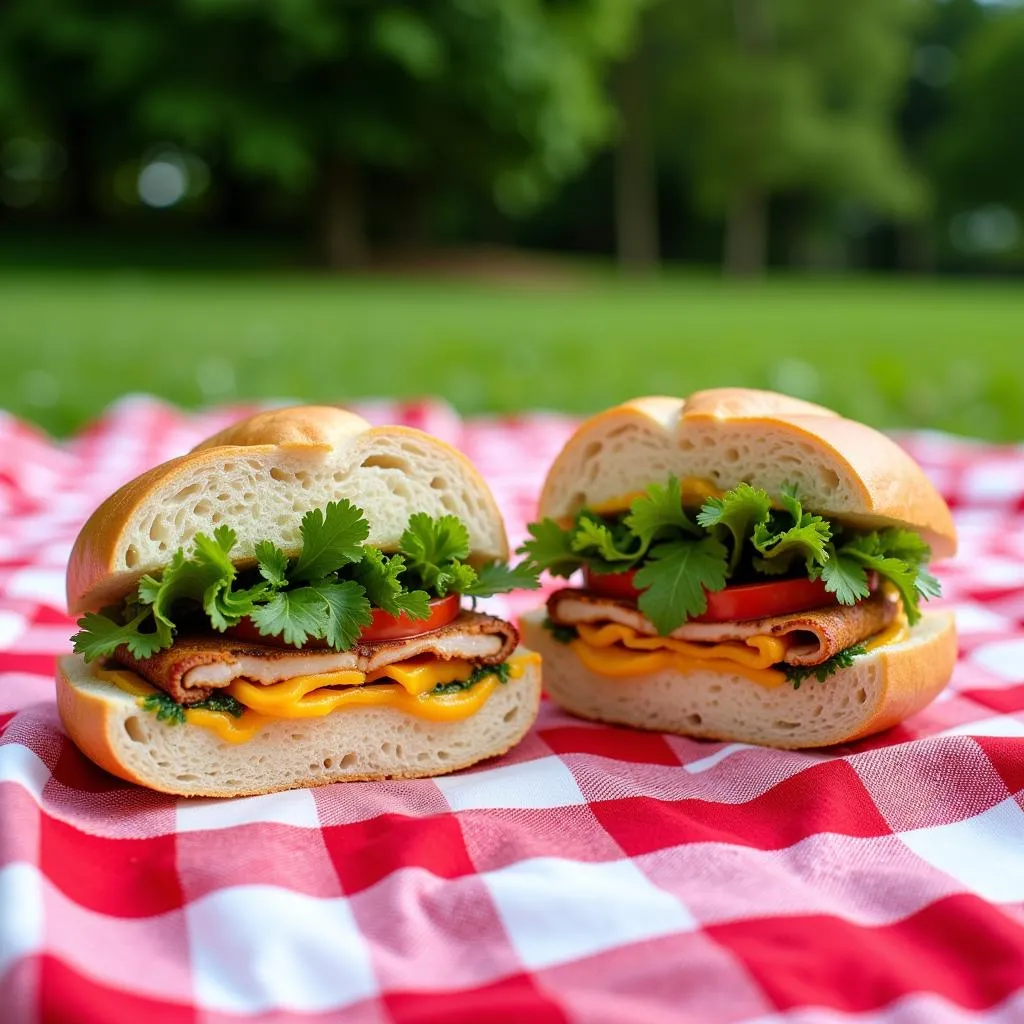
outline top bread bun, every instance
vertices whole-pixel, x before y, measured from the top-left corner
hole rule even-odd
[[[724,491],[744,481],[778,495],[784,483],[795,484],[806,509],[865,530],[898,525],[920,533],[939,558],[956,552],[956,533],[950,510],[921,469],[903,449],[880,432],[814,404],[770,392],[725,387],[695,393],[687,398],[649,397],[632,400],[589,419],[571,437],[549,471],[540,500],[539,516],[565,520],[584,507],[616,509],[653,482],[662,482],[669,476],[702,478]]]
[[[469,461],[451,446],[421,431],[401,426],[374,427],[357,415],[334,407],[307,406],[269,411],[255,415],[211,437],[187,454],[155,467],[119,489],[96,510],[80,532],[72,551],[67,572],[67,602],[71,614],[98,609],[128,594],[143,574],[163,569],[179,547],[188,548],[197,533],[211,534],[220,523],[230,525],[238,535],[231,559],[241,564],[254,562],[254,545],[268,539],[292,556],[298,553],[301,517],[309,510],[345,498],[363,510],[371,528],[367,543],[389,550],[395,549],[412,513],[455,514],[466,524],[470,539],[470,560],[476,563],[509,557],[503,518],[485,482]]]

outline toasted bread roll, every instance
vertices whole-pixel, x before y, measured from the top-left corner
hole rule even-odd
[[[509,557],[503,521],[489,489],[469,461],[452,447],[422,431],[398,426],[372,427],[357,415],[332,407],[301,407],[260,413],[208,439],[190,453],[160,465],[120,488],[95,511],[81,532],[72,551],[67,574],[67,597],[70,613],[95,610],[129,592],[143,574],[162,569],[178,548],[188,547],[197,533],[211,534],[221,522],[230,525],[239,537],[231,559],[241,564],[254,561],[254,544],[269,539],[290,555],[298,554],[300,519],[305,512],[345,497],[362,509],[371,526],[368,542],[385,550],[395,549],[412,513],[456,514],[468,528],[473,563]]]
[[[207,729],[193,724],[168,724],[139,706],[139,698],[102,679],[77,655],[60,658],[57,675],[58,708],[67,733],[85,755],[114,775],[157,791],[187,796],[225,797],[252,795],[334,782],[424,777],[447,773],[503,753],[520,741],[537,715],[540,697],[540,669],[535,658],[529,659],[521,676],[497,687],[479,710],[461,721],[433,722],[390,708],[351,708],[318,718],[269,718],[249,742],[229,744]]]
[[[745,480],[777,496],[784,484],[795,484],[807,509],[862,529],[899,525],[920,533],[938,558],[954,554],[957,536],[948,507],[918,465],[895,442],[871,428],[816,405],[769,392],[725,388],[695,393],[688,398],[651,397],[636,399],[599,414],[581,425],[552,465],[540,499],[539,516],[565,520],[584,507],[603,508],[625,507],[631,497],[672,474],[680,478],[697,478],[725,491]]]
[[[621,678],[600,675],[584,667],[568,645],[556,641],[543,624],[545,613],[540,609],[529,613],[519,622],[524,642],[543,656],[545,689],[567,711],[587,719],[716,740],[752,743],[788,749],[826,746],[849,742],[893,726],[930,703],[949,681],[956,659],[956,636],[951,613],[926,614],[902,642],[879,647],[821,682],[809,677],[797,690],[788,682],[771,689],[729,672],[663,670],[652,674]]]

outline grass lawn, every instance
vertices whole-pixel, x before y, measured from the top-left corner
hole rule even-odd
[[[1015,283],[874,279],[775,279],[761,285],[737,286],[711,277],[671,276],[649,284],[628,283],[600,273],[560,276],[557,284],[485,284],[436,280],[337,279],[313,274],[6,270],[0,276],[0,406],[58,433],[68,433],[125,391],[148,391],[191,407],[245,397],[283,397],[340,403],[355,397],[439,395],[467,414],[542,408],[587,412],[642,393],[682,393],[711,385],[740,384],[788,390],[881,426],[925,426],[996,439],[1024,439],[1024,288]]]

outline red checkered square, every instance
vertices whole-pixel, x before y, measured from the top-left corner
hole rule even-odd
[[[458,818],[449,812],[421,818],[386,814],[351,824],[327,826],[322,829],[323,842],[342,890],[349,894],[362,891],[404,868],[417,868],[441,878],[454,879],[474,873]]]
[[[109,916],[146,918],[180,908],[183,901],[177,858],[177,838],[173,833],[141,839],[113,838],[91,835],[70,824],[44,814],[41,819],[39,854],[39,867],[44,876],[68,898],[81,907]]]
[[[770,849],[786,847],[820,831],[855,836],[879,836],[890,831],[852,767],[843,760],[816,763],[747,802],[729,803],[692,798],[673,801],[634,797],[593,803],[594,814],[625,851],[633,856],[684,843],[716,842]]]

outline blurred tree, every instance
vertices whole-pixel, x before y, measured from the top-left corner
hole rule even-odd
[[[272,179],[287,190],[315,192],[325,257],[333,266],[357,266],[367,257],[366,188],[368,170],[387,173],[394,188],[389,201],[410,236],[422,231],[425,200],[441,185],[488,193],[507,211],[523,210],[583,164],[611,127],[611,113],[602,88],[605,66],[626,45],[638,0],[362,0],[176,0],[173,7],[118,0],[8,0],[31,27],[32,61],[17,56],[5,70],[10,96],[52,68],[51,60],[71,36],[89,64],[81,78],[91,95],[109,98],[119,119],[150,135],[205,153],[221,153],[240,173]]]
[[[895,109],[907,72],[911,29],[921,4],[913,0],[862,0],[827,4],[813,0],[690,0],[683,4],[664,0],[652,10],[646,26],[654,69],[652,101],[658,113],[657,138],[660,151],[684,173],[704,211],[726,216],[725,268],[735,275],[757,274],[764,266],[767,252],[769,200],[781,192],[801,192],[830,204],[846,199],[898,217],[920,215],[925,199],[923,184],[904,163],[895,132]]]
[[[935,142],[939,176],[947,203],[954,208],[989,203],[1003,204],[1024,218],[1024,119],[1024,8],[1005,8],[992,11],[969,40],[952,83],[952,113]]]

